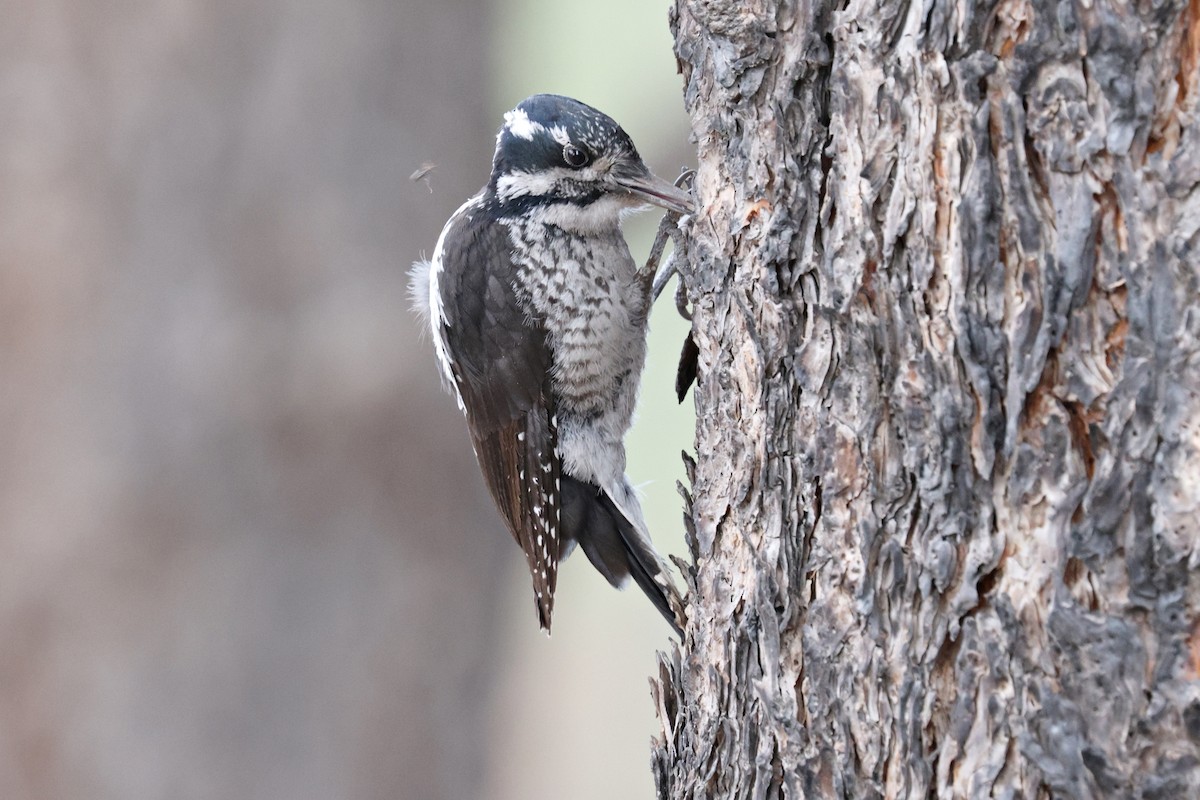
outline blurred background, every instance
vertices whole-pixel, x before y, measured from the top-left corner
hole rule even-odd
[[[618,594],[577,554],[562,571],[553,639],[538,632],[525,562],[486,497],[458,410],[439,387],[431,344],[407,306],[409,262],[431,252],[445,218],[486,180],[495,131],[505,110],[530,93],[553,90],[593,104],[623,123],[654,170],[669,178],[692,159],[666,18],[667,2],[559,3],[542,0],[428,3],[408,0],[0,0],[0,559],[0,799],[146,798],[651,798],[648,743],[656,724],[647,681],[668,628],[636,589]],[[691,403],[673,403],[673,369],[684,329],[668,299],[658,307],[629,465],[660,549],[681,554],[678,452],[691,446]],[[643,260],[658,216],[647,214],[629,225],[635,257]],[[432,162],[427,185],[408,176]]]

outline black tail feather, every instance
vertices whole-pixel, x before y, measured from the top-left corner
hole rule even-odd
[[[561,531],[564,542],[569,538],[575,540],[598,571],[613,585],[619,587],[626,577],[632,578],[681,638],[683,633],[666,592],[655,578],[661,571],[656,557],[647,547],[633,526],[605,492],[595,486],[564,475],[561,480]]]

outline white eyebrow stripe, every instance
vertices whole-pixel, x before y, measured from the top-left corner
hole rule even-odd
[[[544,126],[529,119],[525,111],[519,107],[506,113],[504,117],[506,129],[515,136],[527,140],[532,140],[537,133],[545,130]]]
[[[549,129],[549,132],[556,142],[565,147],[571,140],[566,130],[561,126],[554,126]]]

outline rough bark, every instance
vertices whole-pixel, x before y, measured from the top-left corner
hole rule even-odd
[[[699,157],[698,213],[690,225],[686,258],[699,359],[697,453],[688,512],[696,534],[695,592],[683,651],[664,659],[657,690],[664,730],[653,757],[661,797],[1200,797],[1200,388],[1200,120],[1200,4],[1193,0],[1139,3],[1040,0],[810,3],[678,0],[671,15]]]

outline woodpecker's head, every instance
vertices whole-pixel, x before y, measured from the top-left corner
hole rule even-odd
[[[489,189],[501,207],[515,214],[528,214],[567,228],[594,228],[615,224],[621,212],[650,203],[681,213],[689,213],[693,208],[689,194],[652,174],[642,160],[629,136],[614,120],[594,108],[564,96],[542,94],[529,97],[505,115],[505,122],[498,135]]]

